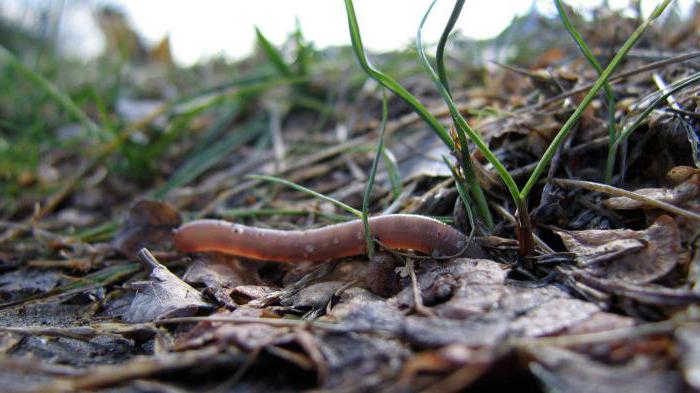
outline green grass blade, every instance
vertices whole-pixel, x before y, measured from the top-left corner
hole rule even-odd
[[[192,97],[186,100],[178,100],[177,104],[174,108],[172,112],[178,115],[184,115],[202,110],[225,100],[232,98],[236,98],[245,97],[266,91],[277,86],[301,84],[308,80],[301,77],[293,76],[291,77],[272,77],[262,78],[259,80],[239,86],[233,87],[225,91],[217,91],[199,96]]]
[[[0,44],[0,60],[4,61],[26,78],[32,82],[68,113],[84,127],[92,137],[95,137],[101,140],[108,140],[109,134],[101,128],[93,121],[75,104],[71,98],[61,92],[54,84],[25,65],[11,52]]]
[[[316,216],[320,216],[335,222],[344,222],[356,219],[356,217],[331,213],[327,213],[319,211],[315,212],[310,212],[306,210],[273,209],[272,209],[225,209],[217,212],[218,216],[229,219],[253,217],[266,216],[308,216],[312,214]]]
[[[342,202],[307,188],[284,179],[272,176],[262,175],[247,175],[245,178],[265,181],[284,185],[291,188],[311,195],[317,198],[330,202],[352,214],[359,218],[362,218],[362,212]]]
[[[471,228],[467,244],[471,243],[473,237],[475,233],[476,228],[476,224],[473,213],[471,209],[470,200],[467,192],[463,185],[461,180],[458,174],[456,169],[448,161],[447,157],[443,156],[443,160],[448,168],[449,168],[453,178],[455,181],[455,186],[462,201],[465,207],[470,225]]]
[[[494,225],[483,192],[478,184],[478,180],[471,167],[467,151],[467,143],[465,133],[474,142],[477,147],[494,166],[515,200],[518,193],[518,188],[515,182],[506,169],[489,148],[478,133],[470,127],[457,108],[450,94],[441,82],[439,77],[430,64],[422,44],[422,29],[436,1],[434,0],[424,15],[419,26],[416,36],[417,49],[422,65],[433,81],[438,91],[449,108],[456,128],[463,154],[461,161],[467,183],[473,196],[480,215],[489,229]]]
[[[561,0],[554,0],[560,18],[565,27],[574,40],[584,56],[587,60],[594,68],[599,75],[603,73],[604,69],[600,64],[581,35],[571,22]],[[609,84],[606,82],[604,85],[604,89],[606,93],[612,95]]]
[[[293,35],[296,45],[296,58],[295,63],[297,71],[297,75],[304,77],[308,76],[310,63],[313,50],[309,43],[306,42],[302,30],[300,21],[297,16],[295,20],[295,29]]]
[[[451,94],[444,62],[444,52],[447,41],[461,13],[465,0],[457,0],[452,12],[438,43],[436,50],[436,66],[439,79],[442,83],[449,94]]]
[[[257,41],[260,46],[263,50],[267,57],[274,67],[280,74],[284,76],[289,77],[293,76],[294,74],[290,67],[286,63],[282,55],[263,34],[258,27],[255,27]]]
[[[230,152],[251,140],[256,136],[260,134],[264,128],[259,124],[247,124],[242,126],[238,129],[211,146],[197,153],[178,169],[173,174],[163,185],[154,191],[152,196],[157,199],[165,197],[172,189],[183,186],[196,178],[231,153]]]
[[[352,0],[345,0],[345,5],[347,14],[352,46],[360,65],[367,74],[381,85],[393,92],[408,104],[431,128],[446,145],[452,150],[454,150],[454,143],[446,130],[440,123],[417,99],[395,80],[372,67],[367,58],[362,41],[356,16]]]
[[[381,151],[382,157],[390,182],[392,191],[392,195],[394,199],[398,198],[401,195],[403,186],[402,187],[403,182],[401,178],[400,173],[396,159],[392,153],[385,147]]]
[[[526,184],[520,192],[520,198],[524,200],[541,176],[559,147],[597,93],[598,93],[612,73],[629,51],[640,38],[644,32],[652,23],[657,18],[658,18],[672,0],[664,0],[662,3],[658,4],[651,14],[635,31],[623,45],[589,91],[571,116],[567,120],[548,147],[532,173]]]
[[[606,167],[605,182],[610,183],[612,179],[612,172],[614,165],[616,149],[611,148],[617,137],[617,132],[615,124],[615,114],[616,100],[610,84],[606,81],[603,88],[607,103],[608,111],[608,118],[609,140],[610,147],[608,155]],[[567,30],[574,40],[586,59],[594,68],[599,76],[603,73],[603,69],[581,35],[571,22],[568,16],[561,0],[554,0],[558,12],[561,20]]]
[[[367,246],[368,255],[371,259],[373,257],[375,248],[373,239],[372,239],[368,220],[369,212],[369,203],[378,165],[384,145],[384,139],[388,115],[388,104],[386,90],[382,89],[382,110],[379,139],[375,157],[372,164],[363,198],[362,211],[362,218]]]
[[[700,82],[700,72],[698,72],[680,80],[674,82],[662,91],[658,92],[653,101],[646,105],[641,114],[637,116],[634,122],[629,126],[622,129],[620,136],[615,142],[614,147],[616,148],[634,132],[644,121],[650,113],[670,96],[685,88]]]

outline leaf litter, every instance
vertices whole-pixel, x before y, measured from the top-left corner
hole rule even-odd
[[[144,47],[122,53],[131,67],[119,93],[99,86],[96,94],[113,92],[107,107],[84,105],[86,112],[122,133],[108,143],[83,137],[65,152],[49,144],[35,170],[9,171],[3,160],[0,171],[9,196],[0,202],[0,380],[9,391],[296,391],[314,389],[336,391],[490,391],[515,382],[526,391],[683,391],[700,388],[697,278],[700,192],[691,131],[697,132],[697,89],[677,91],[642,119],[639,114],[659,92],[658,80],[677,81],[697,72],[696,43],[691,33],[700,8],[695,8],[692,18],[654,26],[610,80],[617,103],[613,119],[619,127],[643,119],[623,150],[612,185],[603,185],[609,114],[605,97],[595,99],[560,149],[545,182],[535,187],[530,201],[539,252],[524,258],[518,255],[512,204],[494,170],[479,151],[471,156],[497,219],[494,229],[473,239],[485,251],[482,258],[434,259],[389,252],[319,263],[277,264],[214,253],[180,254],[172,245],[172,230],[184,221],[202,217],[221,218],[266,228],[299,229],[318,227],[350,219],[334,206],[292,190],[244,177],[249,173],[279,176],[355,206],[361,206],[378,133],[382,94],[342,49],[314,50],[299,31],[279,50],[259,32],[260,53],[239,62],[214,61],[185,70],[168,61],[166,41],[150,54]],[[562,29],[550,18],[533,13],[515,21],[506,34],[490,42],[457,41],[451,63],[463,71],[450,82],[457,105],[516,179],[523,182],[596,76],[572,45],[561,45]],[[384,157],[369,200],[370,212],[428,214],[469,233],[472,226],[443,157],[451,154],[406,105],[393,97],[389,98]],[[597,58],[606,62],[638,21],[601,7],[592,19],[575,16]],[[444,122],[449,115],[410,53],[377,55],[377,63],[390,70]],[[524,41],[504,43],[520,50],[498,65],[475,63],[467,52],[502,45],[505,36]],[[80,124],[46,119],[66,139]],[[21,125],[20,106],[7,115]],[[231,80],[230,74],[250,75],[250,79]],[[527,39],[530,29],[538,34],[538,40]]]

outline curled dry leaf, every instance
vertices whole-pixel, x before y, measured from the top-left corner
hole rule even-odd
[[[365,331],[377,331],[395,333],[399,333],[405,318],[396,306],[362,288],[352,288],[342,292],[340,303],[333,308],[328,316],[343,326],[354,330]]]
[[[261,283],[256,272],[244,268],[233,258],[222,254],[212,253],[199,257],[189,265],[186,272],[183,276],[183,280],[189,284],[197,286],[203,286],[206,294],[210,295],[214,298],[221,304],[231,309],[235,308],[235,303],[230,295],[233,289],[242,285],[255,284]]]
[[[622,230],[592,230],[576,231],[554,230],[562,239],[567,249],[571,252],[575,253],[578,266],[591,274],[613,280],[621,280],[635,284],[648,283],[668,274],[676,265],[681,251],[679,230],[677,225],[671,217],[664,215],[658,218],[650,227],[642,231]]]
[[[155,248],[170,240],[171,238],[172,229],[180,225],[181,219],[178,213],[168,204],[161,202],[143,199],[136,202],[131,206],[127,215],[120,229],[113,240],[114,247],[129,257],[135,257],[138,251],[144,247]]]
[[[164,318],[191,316],[196,314],[201,310],[212,309],[211,305],[206,302],[201,294],[172,273],[163,265],[154,266],[148,281],[136,282],[131,284],[131,288],[136,291],[135,297],[123,317],[125,321],[133,323],[148,322]]]
[[[323,281],[325,282],[314,283],[287,297],[280,299],[280,305],[294,311],[301,312],[313,311],[317,310],[321,313],[328,306],[336,292],[345,286],[345,283],[338,281]]]
[[[692,177],[700,175],[700,169],[694,167],[684,166],[678,166],[671,169],[666,175],[667,179],[674,184],[679,184],[688,180]],[[700,178],[698,178],[694,181],[700,181]]]

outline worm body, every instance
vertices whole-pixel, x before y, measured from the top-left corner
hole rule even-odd
[[[356,220],[314,229],[289,231],[257,228],[223,221],[206,219],[190,222],[177,229],[174,236],[174,245],[183,252],[215,251],[254,259],[281,262],[318,261],[367,253],[362,220]],[[415,215],[394,214],[369,218],[369,224],[371,235],[389,247],[399,249],[409,249],[433,256],[449,256],[458,254],[464,249],[467,239],[461,232],[437,220],[423,216]],[[475,248],[470,248],[466,254],[478,252]]]

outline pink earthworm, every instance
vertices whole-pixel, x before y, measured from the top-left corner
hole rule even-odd
[[[219,252],[259,260],[282,262],[320,261],[363,254],[367,253],[363,222],[359,219],[343,223],[308,230],[279,230],[259,228],[237,224],[221,220],[205,219],[190,222],[177,229],[174,235],[174,243],[177,249],[183,252]],[[468,256],[480,255],[480,247],[473,245],[466,247],[467,237],[456,229],[434,219],[425,216],[404,214],[392,214],[369,218],[369,224],[371,236],[390,248],[412,250],[432,256],[451,256],[463,253]]]

